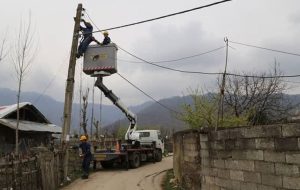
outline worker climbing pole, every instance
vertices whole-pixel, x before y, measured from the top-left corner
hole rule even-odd
[[[70,56],[68,72],[66,87],[65,92],[64,112],[63,119],[64,119],[63,126],[63,131],[61,141],[61,145],[63,153],[64,159],[64,181],[65,183],[68,179],[68,165],[69,151],[68,153],[69,139],[70,127],[71,121],[72,105],[74,86],[75,67],[76,65],[76,57],[78,41],[79,38],[80,24],[82,12],[82,4],[78,4],[73,33],[72,38],[72,43]]]

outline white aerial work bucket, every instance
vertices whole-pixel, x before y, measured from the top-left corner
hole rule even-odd
[[[116,44],[112,43],[111,43],[107,45],[91,45],[89,46],[84,54],[83,71],[85,73],[88,75],[95,76],[105,76],[113,74],[117,72],[117,49],[118,51]]]

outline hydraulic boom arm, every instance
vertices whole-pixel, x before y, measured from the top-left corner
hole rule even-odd
[[[127,140],[131,140],[131,135],[136,129],[136,116],[124,105],[116,95],[103,84],[103,79],[102,77],[98,77],[95,83],[95,87],[96,86],[103,92],[105,96],[111,100],[126,116],[130,122],[130,125],[126,133],[125,138]]]

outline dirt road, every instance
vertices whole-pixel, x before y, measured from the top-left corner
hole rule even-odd
[[[81,189],[88,190],[161,190],[160,186],[162,182],[162,178],[165,171],[173,167],[173,159],[170,155],[170,157],[163,158],[163,160],[154,164],[152,163],[145,163],[140,167],[136,169],[129,169],[127,172],[123,169],[118,168],[112,169],[108,169],[104,170],[102,169],[90,175],[88,179],[85,180],[79,179],[75,181],[71,184],[62,190],[83,190]]]

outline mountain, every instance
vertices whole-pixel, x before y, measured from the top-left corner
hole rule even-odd
[[[21,102],[30,102],[42,112],[49,121],[57,125],[62,126],[63,124],[62,116],[63,116],[64,103],[55,100],[49,96],[40,94],[35,92],[22,92],[21,97]],[[162,125],[171,126],[165,124],[169,123],[175,126],[178,126],[177,122],[173,123],[170,113],[164,108],[159,105],[152,102],[146,102],[136,106],[129,107],[129,111],[130,110],[137,115],[140,126],[149,125]],[[106,126],[110,127],[112,123],[116,123],[116,121],[123,121],[127,126],[128,122],[124,117],[124,115],[115,105],[102,105],[102,126]],[[0,105],[10,105],[16,103],[16,96],[17,92],[6,88],[0,88]],[[79,113],[80,105],[76,103],[73,103],[72,118],[72,129],[78,129],[79,121]],[[100,118],[100,105],[95,103],[94,108],[94,116],[97,120]],[[87,112],[88,124],[88,128],[90,128],[91,119],[91,106],[89,103]],[[166,104],[171,107],[175,107],[171,104],[175,103],[176,103],[175,98],[173,103],[168,100]],[[147,119],[147,115],[152,118]]]
[[[179,130],[184,129],[186,125],[181,121],[177,119],[177,115],[182,111],[182,106],[184,103],[191,104],[192,100],[190,96],[186,96],[184,97],[173,97],[161,100],[157,103],[152,102],[138,112],[137,113],[137,127],[140,128],[154,127],[162,129],[171,129],[175,131]],[[108,131],[112,131],[117,128],[122,127],[128,127],[129,123],[128,119],[124,118],[105,127]]]
[[[171,130],[179,130],[185,128],[185,125],[182,121],[178,120],[176,112],[181,112],[183,103],[189,104],[193,104],[192,98],[189,96],[180,97],[176,96],[161,100],[157,102],[151,102],[149,101],[139,105],[130,107],[129,108],[133,113],[137,115],[137,124],[138,129],[152,127]],[[63,121],[62,119],[64,106],[64,102],[59,102],[48,96],[33,92],[22,92],[20,101],[33,103],[45,116],[48,120],[57,125],[62,126]],[[102,127],[104,127],[106,131],[113,131],[117,128],[122,127],[128,127],[129,123],[128,119],[125,116],[115,105],[102,105]],[[8,105],[16,103],[16,91],[5,88],[0,88],[0,105]],[[72,119],[72,128],[78,131],[79,123],[79,113],[80,105],[76,103],[73,104]],[[293,104],[299,104],[300,100],[300,95],[292,95],[284,94],[285,98],[289,100]],[[95,117],[98,121],[100,117],[100,104],[94,104],[94,119]],[[87,112],[88,124],[88,129],[90,129],[91,121],[91,106],[89,103]],[[299,106],[297,106],[297,113],[300,112]]]
[[[46,95],[41,96],[41,94],[33,92],[21,92],[21,102],[30,102],[42,112],[48,120],[57,125],[62,126],[63,121],[62,119],[64,106],[64,102],[59,102],[50,97]],[[103,126],[113,122],[117,119],[122,118],[122,113],[114,106],[106,105],[102,105],[102,120]],[[16,103],[16,96],[17,92],[6,88],[0,88],[0,105],[10,105]],[[74,129],[79,123],[79,116],[80,104],[74,103],[72,107],[73,108],[72,115],[72,125]],[[100,105],[95,103],[94,108],[94,114],[95,118],[99,118],[100,112]],[[92,117],[91,116],[91,106],[89,105],[87,112],[88,118]],[[90,124],[90,120],[89,118],[88,124]]]

